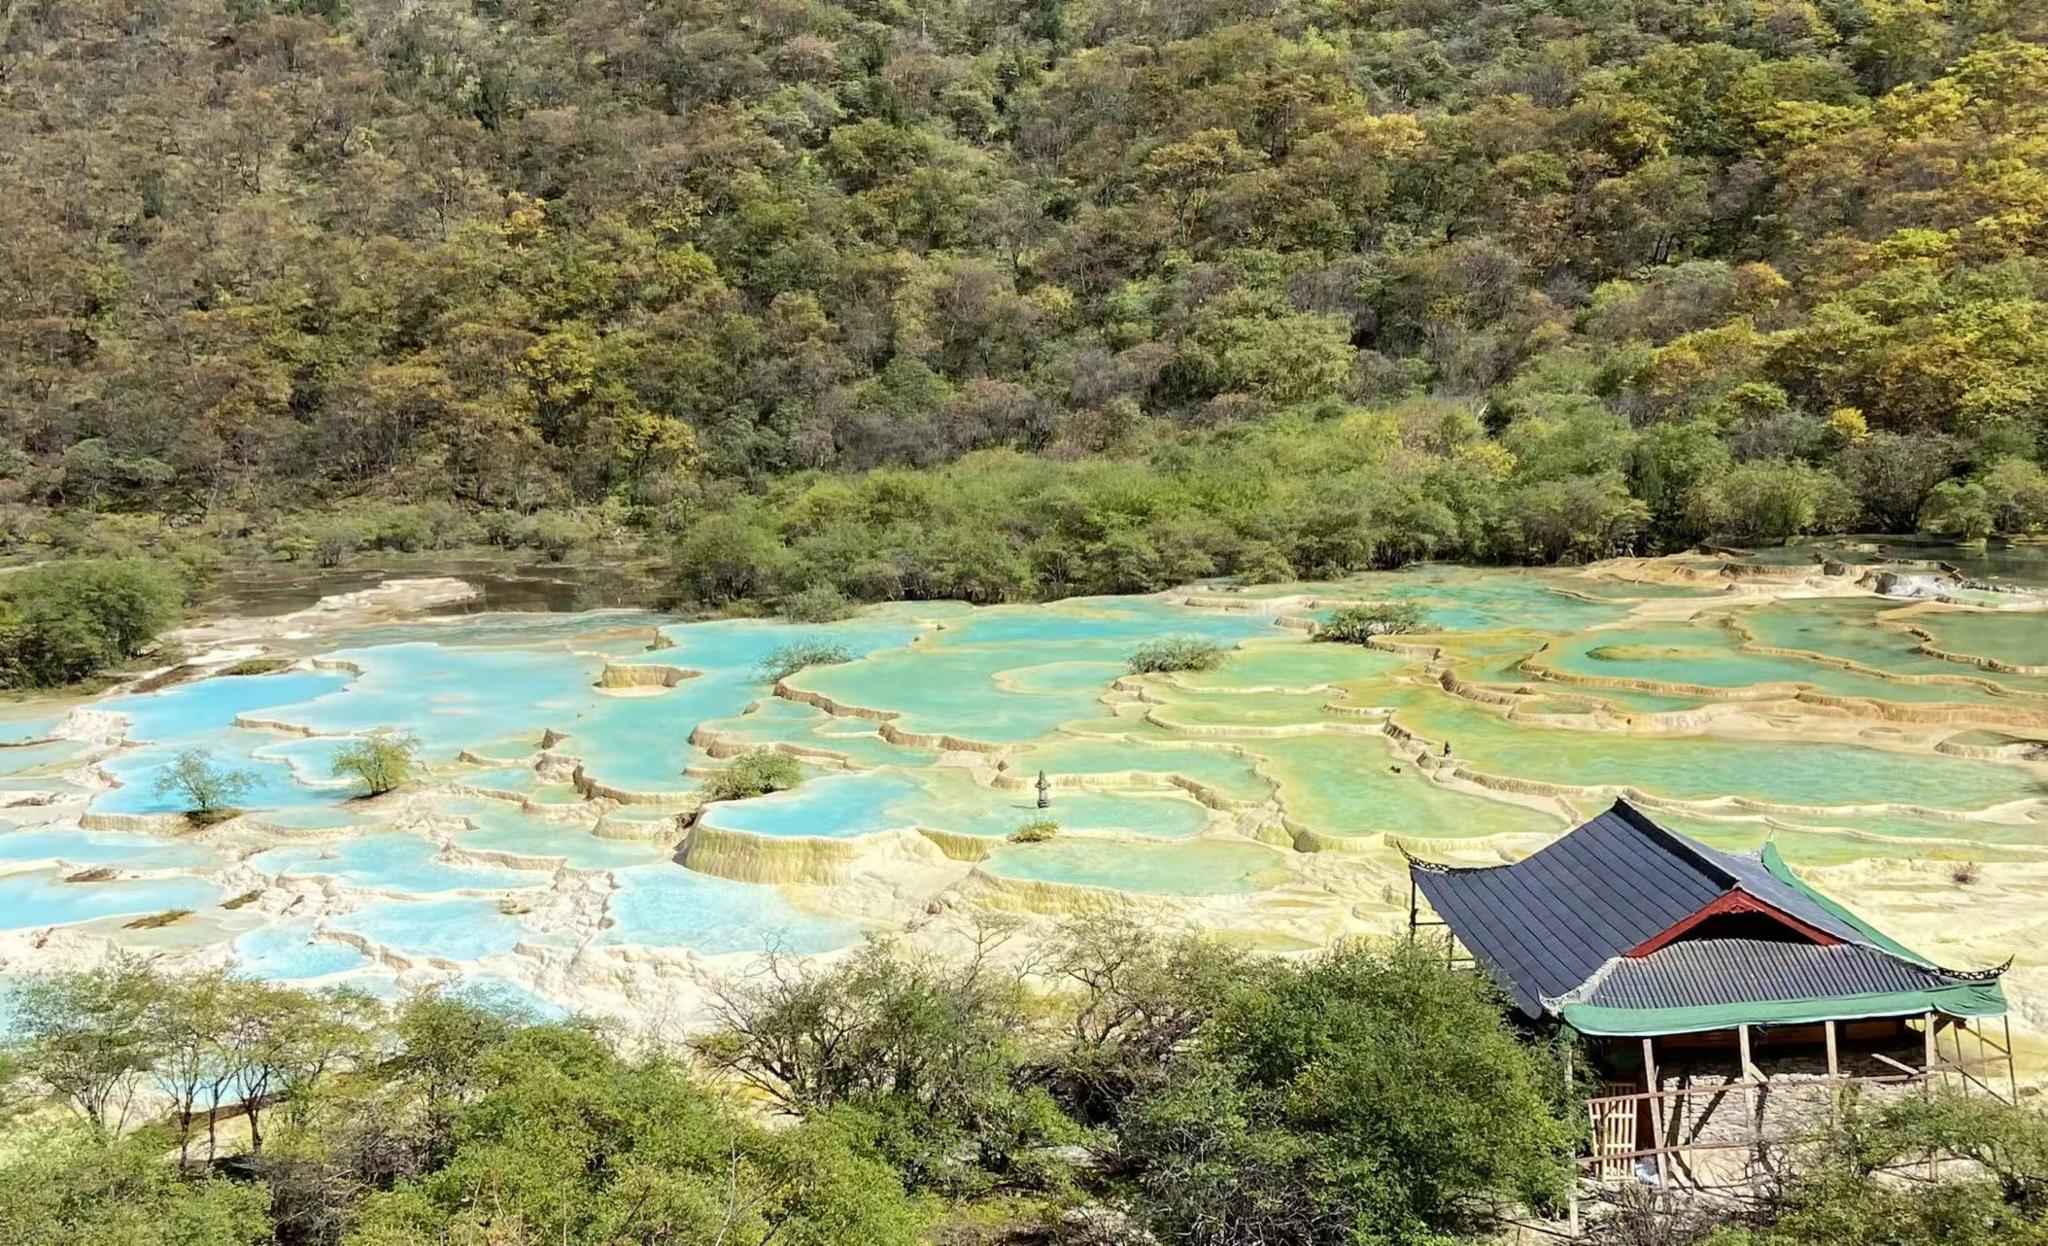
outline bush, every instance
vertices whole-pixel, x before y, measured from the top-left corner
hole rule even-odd
[[[1685,502],[1694,529],[1739,543],[1779,542],[1798,535],[1850,529],[1857,519],[1858,497],[1834,472],[1793,461],[1746,462],[1690,489]]]
[[[1037,843],[1049,841],[1060,832],[1059,823],[1049,819],[1040,819],[1022,824],[1009,834],[1008,841],[1015,843]]]
[[[28,978],[10,989],[9,1089],[34,1095],[32,1110],[8,1115],[0,1144],[0,1241],[15,1246],[253,1246],[268,1244],[391,1246],[429,1242],[757,1242],[915,1246],[933,1211],[930,1200],[911,1196],[875,1145],[875,1122],[827,1113],[786,1128],[767,1128],[677,1059],[623,1054],[592,1025],[539,1023],[489,992],[424,993],[390,1008],[358,992],[298,990],[213,972],[169,974],[134,958],[113,958],[100,968]],[[236,1112],[236,1157],[226,1166],[210,1108],[217,1102]]]
[[[820,582],[784,598],[779,611],[785,620],[795,623],[828,623],[848,617],[854,611],[854,604],[833,585]]]
[[[68,1246],[75,1243],[118,1243],[127,1246],[252,1246],[273,1241],[268,1192],[260,1186],[209,1175],[186,1176],[163,1157],[167,1140],[163,1130],[150,1128],[115,1137],[67,1122],[22,1128],[0,1163],[0,1238],[15,1246]]]
[[[564,562],[573,551],[595,544],[601,535],[598,524],[571,513],[558,510],[542,510],[530,517],[523,526],[521,535],[524,543],[536,547],[550,562]]]
[[[1483,1228],[1476,1210],[1490,1203],[1543,1207],[1564,1194],[1568,1178],[1570,1133],[1545,1094],[1555,1075],[1509,1027],[1485,980],[1447,969],[1440,951],[1403,943],[1385,950],[1347,943],[1299,967],[1261,961],[1250,967],[1172,1063],[1161,1086],[1124,1104],[1117,1123],[1117,1149],[1159,1239],[1199,1246],[1255,1241],[1324,1242],[1422,1242]]]
[[[156,776],[153,789],[160,796],[180,796],[185,800],[188,817],[203,824],[222,820],[233,813],[233,806],[258,782],[254,771],[227,767],[215,761],[209,750],[196,748],[183,751]]]
[[[1318,626],[1314,634],[1315,640],[1342,643],[1365,644],[1374,636],[1412,633],[1423,629],[1423,616],[1419,607],[1409,602],[1387,602],[1341,607],[1334,611],[1330,619]]]
[[[420,743],[415,735],[407,733],[374,735],[352,739],[336,752],[329,771],[335,777],[355,777],[364,784],[366,796],[377,796],[393,790],[408,780],[417,768]]]
[[[707,1063],[735,1076],[793,1115],[858,1120],[910,1187],[970,1194],[986,1187],[992,1174],[1016,1175],[1047,1145],[1076,1136],[1043,1089],[1027,1084],[1021,1056],[1030,1032],[1030,1001],[1019,972],[986,955],[910,956],[878,938],[826,968],[773,958],[760,973],[733,976],[715,989],[719,1028],[693,1044]]]
[[[686,598],[721,606],[771,591],[788,558],[767,517],[756,509],[745,509],[711,516],[692,527],[677,546],[673,563],[679,589]]]
[[[744,753],[705,780],[702,786],[703,797],[706,802],[737,800],[758,797],[774,791],[793,789],[801,780],[801,773],[795,758],[772,749],[762,748]]]
[[[1211,670],[1221,663],[1227,652],[1222,645],[1196,637],[1176,636],[1148,642],[1132,652],[1127,661],[1128,670],[1134,674]]]
[[[2048,1115],[1984,1097],[1948,1091],[1930,1097],[1914,1096],[1883,1105],[1850,1095],[1837,1126],[1801,1159],[1781,1190],[1746,1225],[1725,1227],[1707,1236],[1701,1246],[1835,1246],[1839,1243],[1882,1242],[1892,1246],[2041,1246],[2048,1241]],[[1940,1180],[1899,1180],[1900,1173],[1919,1173],[1928,1159],[1945,1162]]]
[[[1935,485],[1920,509],[1919,525],[1922,530],[1963,542],[1980,541],[1996,529],[1996,518],[1989,495],[1982,484],[1950,480]]]
[[[846,646],[833,642],[813,639],[793,642],[780,646],[765,656],[757,666],[757,671],[764,680],[776,682],[809,666],[839,664],[853,660],[854,655]]]
[[[312,535],[313,551],[317,564],[322,567],[337,567],[364,545],[365,535],[359,526],[350,521],[336,519],[321,525]]]
[[[130,658],[178,618],[184,599],[184,584],[172,573],[142,559],[100,559],[56,563],[0,577],[0,688],[46,687],[83,679]]]

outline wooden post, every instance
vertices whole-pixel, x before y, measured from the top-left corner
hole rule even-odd
[[[1830,1018],[1824,1024],[1824,1030],[1827,1062],[1829,1110],[1831,1120],[1839,1121],[1842,1101],[1841,1074],[1838,1045],[1837,1022]]]
[[[2020,1102],[2017,1088],[2013,1042],[2011,1035],[2009,1013],[2002,1018],[2006,1061],[2008,1070],[2008,1080],[2012,1103],[2016,1105]]]
[[[1939,1059],[1937,1041],[1937,1014],[1931,1010],[1924,1014],[1924,1071],[1922,1087],[1923,1093],[1931,1096],[1933,1091],[1933,1080]]]
[[[1955,1049],[1954,1067],[1958,1070],[1959,1078],[1958,1085],[1961,1092],[1967,1096],[1970,1088],[1970,1076],[1967,1070],[1968,1061],[1964,1051],[1963,1032],[1967,1027],[1967,1022],[1959,1019],[1949,1025]]]
[[[1746,1022],[1738,1026],[1739,1055],[1744,1092],[1745,1123],[1751,1148],[1751,1184],[1757,1194],[1762,1194],[1763,1134],[1757,1084],[1757,1071],[1752,1059],[1752,1052],[1750,1028]]]
[[[1568,1237],[1575,1241],[1580,1235],[1579,1180],[1579,1168],[1574,1164],[1570,1176],[1571,1183],[1568,1195]],[[1573,1063],[1573,1049],[1570,1044],[1560,1043],[1562,1059],[1562,1073],[1565,1103],[1569,1104],[1575,1097],[1575,1081]],[[1601,1129],[1594,1128],[1591,1148],[1596,1156],[1602,1146]]]
[[[1665,1152],[1664,1106],[1658,1079],[1652,1037],[1645,1036],[1642,1041],[1645,1092],[1650,1096],[1646,1101],[1651,1118],[1654,1154],[1660,1194],[1668,1194],[1668,1158]]]
[[[1987,1037],[1982,1026],[1974,1027],[1978,1050],[1978,1064],[1988,1087],[1991,1074],[1989,1056],[1989,1046]]]
[[[1753,1068],[1750,1028],[1746,1022],[1738,1026],[1738,1037],[1741,1080],[1744,1084],[1744,1102],[1753,1141],[1757,1126],[1755,1081],[1753,1074]]]

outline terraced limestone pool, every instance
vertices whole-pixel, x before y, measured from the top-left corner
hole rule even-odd
[[[684,624],[649,613],[475,614],[359,629],[307,644],[281,674],[201,678],[156,691],[0,710],[0,973],[18,973],[120,944],[311,986],[348,981],[385,994],[456,978],[491,984],[543,1009],[582,1009],[630,1019],[688,1017],[710,976],[771,950],[816,955],[886,930],[942,944],[982,913],[1006,913],[1042,927],[1092,905],[1125,904],[1280,947],[1388,929],[1406,914],[1400,851],[1486,861],[1528,851],[1625,791],[1711,841],[1744,848],[1774,837],[1791,859],[1834,868],[1922,859],[2048,864],[2048,679],[2048,601],[2004,594],[1989,607],[1892,601],[1788,560],[1759,571],[1696,558],[1545,572],[1428,567],[1338,582],[980,608],[904,602],[812,627],[749,619]],[[251,775],[242,816],[199,830],[154,780],[180,752],[195,747]],[[427,769],[415,784],[368,802],[330,773],[334,752],[348,737],[388,729],[415,734]],[[1307,629],[1347,601],[1413,601],[1430,630],[1365,647],[1312,642]],[[702,778],[736,754],[764,747],[797,756],[802,785],[760,799],[703,804]],[[1133,648],[1167,634],[1200,637],[1228,652],[1214,669],[1134,677],[1125,672]],[[847,657],[770,682],[761,662],[793,640],[829,642]],[[1054,821],[1050,838],[1012,837],[1022,824]]]

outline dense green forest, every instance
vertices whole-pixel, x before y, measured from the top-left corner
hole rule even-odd
[[[51,564],[0,576],[0,688],[75,681],[144,649],[225,557],[317,562],[471,546],[656,559],[674,601],[828,617],[859,600],[1145,591],[1199,577],[1320,578],[1427,557],[1530,563],[1849,530],[2038,534],[2048,522],[2048,15],[2034,0],[60,0],[0,3],[0,564]],[[33,981],[9,1005],[14,1039],[0,1059],[0,1241],[36,1246],[1067,1243],[1073,1246],[1443,1246],[1559,1204],[1577,1122],[1553,1048],[1509,1028],[1484,988],[1412,953],[1347,946],[1295,962],[1095,925],[1029,983],[986,959],[931,963],[876,946],[824,971],[781,966],[736,988],[692,1051],[662,1053],[445,996],[387,1004],[206,976],[171,981],[133,964]],[[1860,1113],[1750,1212],[1728,1222],[1605,1226],[1615,1242],[1736,1246],[2048,1246],[2048,1130],[2038,1114],[1933,1100]],[[1904,1186],[1878,1174],[1928,1151],[1975,1161],[1962,1178]]]
[[[1340,946],[1308,960],[1279,960],[1099,916],[1074,923],[1055,957],[1027,978],[990,930],[979,954],[938,962],[877,942],[826,969],[772,961],[725,989],[716,1026],[685,1052],[630,1047],[585,1022],[542,1022],[484,999],[427,993],[390,1005],[341,989],[314,994],[216,973],[167,977],[136,960],[27,980],[12,992],[13,1033],[0,1083],[0,1238],[14,1246],[1386,1246],[1497,1242],[1508,1222],[1559,1209],[1575,1119],[1562,1071],[1570,1049],[1514,1032],[1482,979],[1448,969],[1438,948]],[[1594,1246],[2042,1246],[2048,1239],[2048,1117],[1979,1098],[1917,1096],[1886,1108],[1849,1101],[1840,1124],[1756,1199],[1674,1218],[1638,1207],[1596,1220]],[[1927,1157],[1965,1160],[1928,1179]]]
[[[2048,19],[2034,0],[1025,0],[755,0],[686,4],[632,0],[36,0],[0,15],[0,542],[11,557],[229,549],[336,563],[362,547],[535,546],[555,556],[622,539],[676,558],[678,595],[703,600],[957,595],[977,600],[1155,586],[1194,575],[1316,576],[1428,556],[1521,561],[1845,529],[2034,532],[2048,521]]]

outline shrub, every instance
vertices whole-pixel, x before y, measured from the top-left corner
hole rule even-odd
[[[742,509],[709,517],[693,526],[678,544],[673,562],[678,587],[685,598],[722,606],[770,590],[788,558],[767,516],[754,509]]]
[[[345,520],[331,520],[312,534],[313,550],[317,564],[323,567],[338,567],[352,554],[361,548],[365,539],[362,531],[355,523]]]
[[[854,1113],[911,1187],[970,1194],[985,1185],[987,1172],[1015,1173],[1036,1151],[1074,1136],[1042,1089],[1028,1085],[1023,1066],[1033,1009],[1019,972],[993,955],[910,955],[877,938],[829,966],[772,958],[759,973],[736,975],[713,989],[718,1028],[692,1043],[703,1060],[765,1094],[776,1107],[807,1118]]]
[[[1334,612],[1328,621],[1319,625],[1314,635],[1315,640],[1343,643],[1364,644],[1373,636],[1409,633],[1421,630],[1424,618],[1418,606],[1406,602],[1387,602],[1341,607]]]
[[[559,510],[543,510],[536,513],[527,521],[522,534],[524,542],[538,548],[550,562],[562,562],[575,550],[596,543],[600,536],[598,525],[572,513]]]
[[[204,824],[222,820],[232,815],[234,803],[244,797],[257,781],[255,772],[227,767],[215,761],[209,750],[196,748],[183,751],[156,776],[154,789],[161,796],[178,795],[186,801],[186,813],[195,821]]]
[[[218,674],[222,676],[255,676],[277,673],[288,669],[292,664],[289,659],[270,657],[259,657],[237,661],[221,669]]]
[[[1176,636],[1163,638],[1143,644],[1130,655],[1127,662],[1128,670],[1134,674],[1210,670],[1220,664],[1227,652],[1222,645],[1196,637]]]
[[[1564,1194],[1570,1173],[1569,1130],[1545,1095],[1556,1073],[1508,1026],[1488,985],[1445,967],[1440,950],[1343,944],[1302,965],[1250,965],[1170,1062],[1162,1081],[1123,1105],[1117,1120],[1117,1154],[1160,1241],[1218,1245],[1247,1241],[1422,1242],[1473,1229],[1473,1211],[1490,1203],[1543,1207]],[[1307,1235],[1293,1229],[1302,1224],[1323,1226]]]
[[[775,791],[793,789],[802,779],[796,760],[785,753],[763,748],[744,753],[705,780],[702,789],[705,802],[725,801],[753,798]]]
[[[796,623],[826,623],[845,618],[853,612],[853,603],[833,585],[820,582],[787,597],[782,601],[780,612],[785,620]]]
[[[1037,843],[1049,841],[1060,832],[1059,823],[1049,819],[1039,819],[1022,824],[1010,833],[1008,837],[1009,841],[1015,843]]]
[[[175,575],[142,559],[99,559],[54,563],[0,578],[0,687],[49,686],[83,679],[135,655],[179,616],[185,588]]]
[[[338,750],[331,763],[330,772],[335,777],[355,777],[364,784],[368,796],[382,795],[403,784],[417,768],[417,756],[420,745],[416,735],[408,734],[384,734],[354,738]]]
[[[299,562],[315,553],[316,543],[311,535],[295,529],[276,535],[269,540],[267,547],[272,556],[286,562]]]
[[[1981,541],[1996,529],[1996,519],[1990,497],[1983,485],[1975,482],[1943,481],[1932,489],[1919,511],[1920,529],[1962,542]]]
[[[756,667],[761,677],[769,682],[778,681],[809,666],[838,664],[850,661],[855,657],[846,646],[833,642],[813,639],[792,642],[779,647],[765,656]]]

